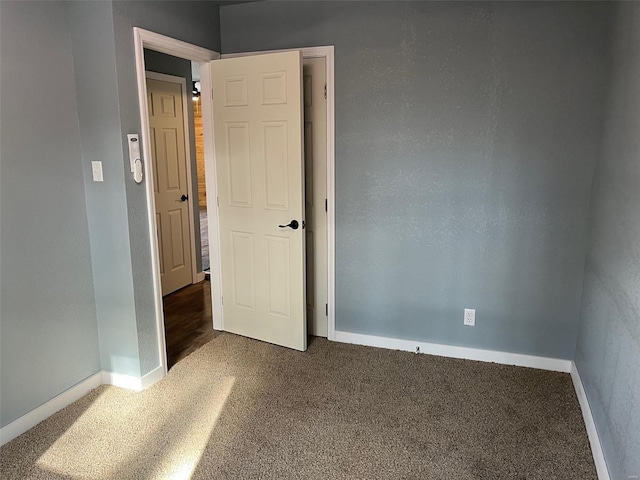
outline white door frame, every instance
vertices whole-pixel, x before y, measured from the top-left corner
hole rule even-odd
[[[149,128],[144,50],[145,48],[200,63],[202,92],[211,92],[209,61],[220,58],[219,53],[143,29],[134,27],[134,43],[137,83],[141,129],[142,150],[145,172],[151,172],[150,154],[151,150]],[[152,276],[154,287],[154,296],[159,363],[165,376],[167,372],[166,347],[158,244],[156,234],[155,204],[153,176],[147,174],[144,179],[148,212],[148,225],[152,265]],[[222,317],[222,307],[217,208],[214,201],[208,201],[208,222],[211,268],[211,289],[212,309],[215,329],[215,319]],[[215,176],[215,164],[213,138],[212,110],[212,99],[210,95],[202,94],[203,126],[207,190],[213,194],[209,198],[217,198],[217,184]]]
[[[145,172],[151,172],[150,157],[151,148],[149,129],[144,48],[200,63],[200,73],[206,183],[210,262],[213,327],[217,330],[225,330],[222,305],[222,287],[218,212],[217,205],[217,185],[213,122],[212,84],[209,62],[221,58],[220,53],[134,26],[134,41],[136,70],[144,167]],[[279,50],[286,51],[297,50],[302,51],[304,57],[322,57],[326,58],[327,94],[327,206],[328,264],[328,340],[335,340],[335,146],[334,105],[334,46]],[[145,175],[145,185],[148,213],[148,225],[155,299],[156,329],[160,364],[165,376],[167,372],[166,346],[158,245],[156,231],[154,187],[152,175]],[[273,52],[236,53],[235,56],[268,53]]]
[[[327,189],[326,193],[327,203],[327,257],[328,267],[327,272],[328,292],[328,313],[327,317],[328,325],[328,340],[335,340],[335,140],[334,65],[334,46],[320,46],[298,48],[223,54],[220,58],[230,58],[293,51],[301,51],[304,58],[325,58],[326,70],[327,100],[326,104],[327,174]]]
[[[145,74],[147,79],[157,80],[169,83],[179,84],[181,88],[181,94],[183,106],[184,140],[186,166],[188,205],[188,212],[190,220],[190,239],[192,280],[192,284],[204,280],[204,274],[198,271],[196,257],[195,228],[194,209],[193,204],[194,200],[192,176],[190,137],[188,102],[191,98],[188,94],[185,78],[146,70]],[[153,159],[149,156],[150,163],[153,163]]]

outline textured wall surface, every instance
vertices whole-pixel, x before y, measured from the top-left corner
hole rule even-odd
[[[611,94],[609,99],[602,153],[596,169],[592,200],[592,209],[581,321],[576,354],[576,363],[584,384],[604,450],[611,478],[624,480],[640,476],[640,199],[640,108],[640,4],[626,3],[619,6],[616,24],[616,34],[612,57],[614,61]]]
[[[0,369],[1,404],[0,421],[2,427],[101,369],[132,375],[145,374],[159,366],[144,190],[130,179],[125,133],[140,132],[133,49],[133,26],[138,26],[210,48],[219,48],[218,6],[201,2],[1,2],[2,108],[1,262],[0,313],[2,317]],[[102,160],[105,181],[97,184],[91,180],[90,161]]]
[[[221,33],[223,53],[335,44],[336,140],[336,328],[344,331],[564,358],[573,358],[580,312],[590,188],[598,149],[605,92],[610,5],[572,2],[405,2],[259,2],[221,7]],[[477,308],[477,327],[463,327],[463,308]]]
[[[85,198],[78,118],[68,24],[64,4],[49,2],[4,2],[0,3],[0,54],[2,66],[1,99],[1,190],[0,311],[1,319],[0,424],[4,426],[101,369],[100,364],[89,236]]]
[[[138,376],[140,372],[129,233],[125,187],[125,173],[122,168],[121,140],[114,46],[113,19],[110,2],[70,2],[68,6],[80,127],[89,231],[90,235],[102,369],[117,373]],[[102,161],[104,182],[92,182],[91,161]]]
[[[140,133],[140,117],[138,103],[133,36],[133,27],[139,27],[213,50],[219,50],[218,6],[214,3],[193,1],[117,1],[112,3],[114,20],[115,49],[121,129],[123,168],[128,168],[128,148],[126,144],[126,133]],[[144,184],[136,185],[131,176],[127,174],[126,185],[128,216],[134,285],[136,314],[142,376],[159,366],[158,348],[156,332],[156,317],[151,270],[147,208]]]
[[[193,213],[193,218],[195,235],[196,261],[198,273],[202,271],[202,257],[200,231],[198,179],[197,171],[195,129],[194,118],[194,103],[192,99],[192,75],[191,62],[187,60],[150,50],[145,49],[144,53],[145,59],[145,67],[147,71],[167,74],[186,78],[188,119],[189,127],[189,138],[191,170]]]

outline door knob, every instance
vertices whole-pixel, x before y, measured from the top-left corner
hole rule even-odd
[[[183,194],[180,198],[181,201],[184,202],[188,200],[188,195]]]
[[[294,230],[298,229],[299,225],[298,221],[296,220],[292,220],[289,224],[285,225],[279,225],[280,228],[284,228],[288,227]]]

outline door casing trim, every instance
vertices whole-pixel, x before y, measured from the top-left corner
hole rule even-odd
[[[211,87],[208,63],[212,60],[220,58],[219,53],[150,31],[134,27],[134,49],[141,132],[142,153],[145,172],[151,172],[150,152],[151,148],[149,128],[144,50],[145,48],[200,63],[201,71],[201,83],[203,91],[211,91]],[[153,179],[153,175],[145,175],[144,185],[146,194],[149,238],[156,323],[156,332],[158,348],[158,359],[162,375],[157,375],[154,380],[159,380],[167,374],[166,346],[158,245],[156,234],[155,201]],[[207,189],[217,196],[215,177],[215,165],[212,126],[212,103],[209,95],[203,95],[202,100],[205,147],[205,161],[207,180]],[[219,272],[219,256],[210,254],[211,264],[211,294],[214,319],[222,313],[221,294],[221,278],[214,272]],[[211,209],[208,225],[210,246],[210,252],[219,252],[219,244],[217,240],[217,209]],[[213,206],[208,200],[208,208]],[[210,171],[214,175],[211,179]]]

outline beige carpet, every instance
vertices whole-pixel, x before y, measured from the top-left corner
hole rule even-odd
[[[341,344],[315,339],[305,354],[224,333],[175,366],[166,378],[143,393],[134,393],[114,387],[99,388],[0,449],[0,477],[4,479],[254,479],[411,478],[430,479],[537,479],[588,480],[597,478],[583,421],[569,375]]]

